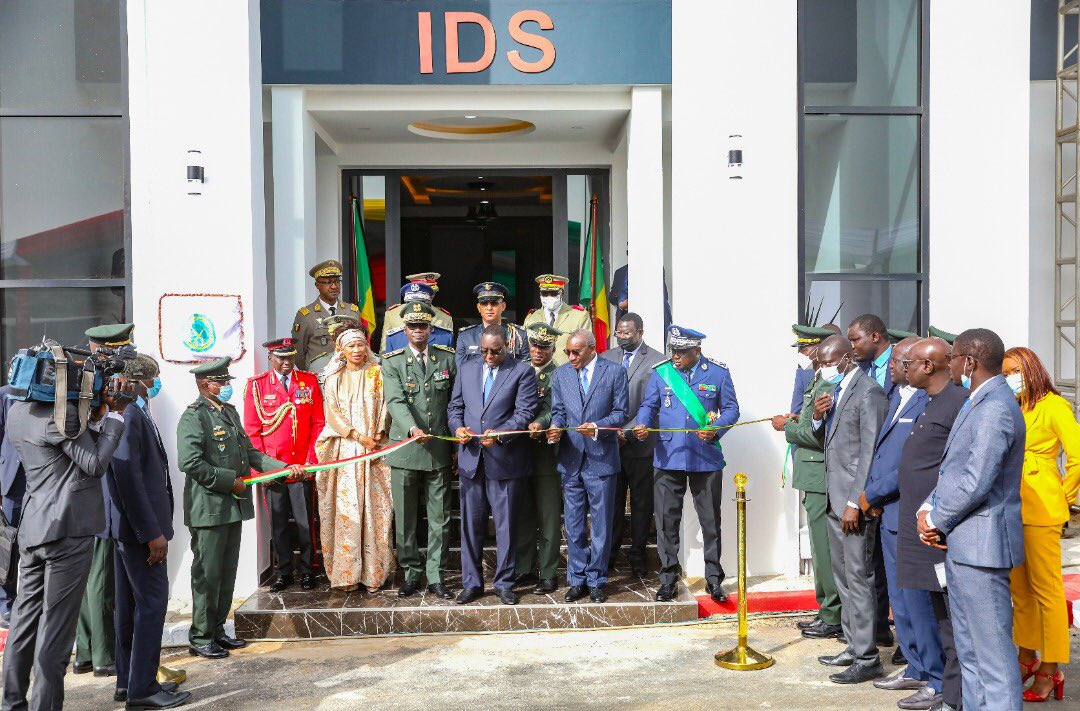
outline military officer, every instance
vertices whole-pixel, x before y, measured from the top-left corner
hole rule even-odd
[[[391,418],[390,440],[392,444],[414,436],[421,436],[421,442],[390,453],[385,458],[391,469],[398,564],[404,569],[405,581],[397,594],[408,598],[420,589],[420,578],[424,574],[417,542],[420,495],[425,499],[428,529],[426,566],[427,590],[441,599],[450,600],[454,597],[442,580],[448,551],[451,509],[451,470],[453,449],[449,441],[435,439],[430,436],[450,436],[447,411],[457,371],[453,348],[429,342],[435,311],[427,302],[413,301],[401,308],[408,345],[383,354],[382,369],[387,410]]]
[[[433,312],[443,317],[437,321],[433,319],[431,325],[431,335],[429,344],[453,347],[453,323],[447,312],[437,309],[430,303],[435,292],[431,285],[414,281],[403,286],[401,290],[402,303],[390,307],[386,313],[386,319],[383,324],[381,352],[404,349],[408,342],[403,323],[403,314],[410,303],[425,303],[432,307]]]
[[[515,584],[520,585],[535,584],[534,594],[550,594],[557,589],[556,569],[560,560],[562,495],[561,480],[556,470],[556,456],[559,444],[549,445],[544,434],[551,423],[551,376],[556,367],[552,357],[555,343],[561,332],[543,323],[533,323],[528,329],[530,360],[536,375],[539,407],[533,422],[529,425],[534,441],[533,451],[534,473],[524,481],[525,491],[515,532]]]
[[[721,564],[720,515],[722,472],[725,462],[719,440],[738,420],[739,408],[730,373],[724,364],[701,356],[701,343],[705,335],[695,330],[672,325],[668,332],[672,357],[654,366],[642,403],[634,421],[634,434],[642,442],[649,436],[646,428],[682,428],[702,431],[662,433],[654,452],[655,479],[654,498],[661,585],[656,594],[657,601],[674,600],[680,572],[679,546],[684,496],[688,485],[702,529],[707,594],[719,603],[728,599],[721,585],[726,575]]]
[[[453,346],[454,329],[452,316],[449,312],[433,304],[434,295],[439,291],[437,283],[442,274],[431,272],[406,275],[407,282],[401,289],[401,303],[388,307],[384,315],[380,351],[403,349],[407,341],[402,330],[401,307],[410,301],[425,300],[435,310],[435,316],[432,321],[432,336],[429,343]],[[388,342],[388,336],[391,332],[401,334],[396,342]],[[412,289],[413,284],[425,289]]]
[[[239,555],[242,521],[254,518],[251,494],[243,480],[251,468],[264,472],[285,468],[286,464],[259,451],[250,442],[238,412],[228,401],[232,395],[230,368],[231,358],[225,357],[198,365],[189,371],[195,375],[199,396],[181,415],[177,428],[178,467],[186,476],[184,495],[184,518],[190,532],[193,556],[191,575],[193,608],[188,653],[208,658],[228,657],[228,650],[246,647],[247,641],[226,635],[224,626],[231,607]],[[301,465],[287,465],[294,479],[304,475]]]
[[[527,327],[534,323],[545,323],[563,333],[554,344],[553,358],[556,366],[568,362],[564,351],[569,334],[578,329],[592,330],[592,322],[588,311],[580,305],[567,305],[564,300],[565,285],[568,281],[566,277],[544,273],[535,279],[540,291],[541,309],[530,311],[523,322],[523,326]]]
[[[835,324],[828,324],[822,328],[798,324],[794,324],[791,328],[797,339],[791,346],[798,349],[799,365],[797,365],[789,413],[799,413],[803,404],[803,397],[809,383],[813,378],[817,368],[816,354],[818,345],[826,338],[841,331]]]
[[[268,455],[290,464],[316,464],[315,442],[325,423],[321,390],[315,374],[294,368],[295,342],[287,337],[265,341],[270,369],[247,380],[244,397],[244,428],[254,447]],[[263,493],[268,499],[271,523],[271,540],[275,555],[275,578],[270,587],[271,592],[279,592],[292,585],[294,568],[292,534],[295,529],[300,554],[298,566],[302,590],[312,590],[316,585],[312,518],[313,500],[312,475],[305,475],[303,480],[279,480],[264,484]],[[288,525],[291,516],[295,526]]]
[[[475,286],[473,290],[478,302],[476,306],[483,322],[459,329],[457,337],[456,360],[459,366],[466,360],[480,357],[480,340],[485,326],[501,324],[506,327],[506,347],[508,356],[524,361],[530,360],[527,342],[527,334],[524,328],[501,319],[506,307],[505,297],[508,292],[506,287],[496,282],[483,282]]]
[[[334,345],[324,323],[325,319],[334,315],[351,313],[359,320],[359,310],[358,305],[340,301],[342,281],[342,264],[336,260],[330,259],[316,265],[308,272],[314,279],[319,295],[315,301],[299,309],[294,319],[292,333],[297,346],[296,367],[303,370],[316,371],[326,365],[326,357],[334,352]]]

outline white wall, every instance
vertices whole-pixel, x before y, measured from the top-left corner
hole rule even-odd
[[[699,3],[692,0],[673,0],[672,173],[672,262],[673,308],[679,324],[700,329],[709,335],[702,350],[730,367],[744,421],[774,415],[788,407],[794,370],[790,326],[797,318],[797,166],[796,1]],[[785,441],[765,423],[735,429],[723,438],[725,457],[722,534],[725,569],[734,576],[736,548],[732,477],[744,471],[749,477],[748,567],[750,574],[797,572],[799,561],[797,534],[799,518],[795,491],[779,487]],[[685,524],[688,573],[701,576],[700,535],[690,507],[686,507]],[[742,134],[745,160],[742,181],[726,179],[727,135]]]
[[[1055,133],[1055,81],[1033,81],[1030,85],[1030,129],[1029,236],[1029,315],[1028,346],[1038,354],[1050,372],[1054,371],[1054,273],[1055,242],[1054,232],[1055,204],[1054,153],[1056,148]],[[1071,367],[1071,360],[1064,366]]]
[[[167,292],[225,292],[241,294],[247,317],[245,339],[248,354],[231,368],[241,383],[258,369],[255,345],[265,340],[265,328],[257,317],[266,312],[264,239],[261,93],[260,89],[258,0],[162,2],[158,0],[128,0],[129,90],[131,143],[132,297],[138,344],[156,354],[158,297]],[[188,366],[162,363],[163,390],[152,406],[168,451],[175,454],[175,427],[182,410],[198,395]],[[173,466],[171,473],[175,495],[174,535],[168,560],[173,597],[190,599],[190,555],[188,531],[183,524],[183,477]],[[250,521],[245,526],[236,593],[243,596],[255,588],[257,550],[254,527]],[[186,150],[202,149],[207,179],[202,196],[188,196],[185,181]]]
[[[1028,342],[1030,318],[1028,232],[1030,224],[1029,201],[1029,115],[1031,104],[1031,86],[1029,78],[1029,45],[1030,3],[998,0],[973,11],[963,3],[941,2],[931,4],[930,61],[930,294],[931,321],[937,326],[953,333],[972,327],[987,327],[997,332],[1009,346]],[[993,91],[979,77],[989,78]],[[978,76],[973,74],[975,56]]]

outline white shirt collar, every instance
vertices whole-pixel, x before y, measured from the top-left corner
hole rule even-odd
[[[578,373],[579,380],[583,375],[586,376],[591,384],[592,378],[592,374],[595,369],[596,363],[598,356],[594,356],[591,361],[580,370]]]
[[[320,295],[319,301],[324,308],[328,309],[332,308],[336,309],[339,305],[336,303],[329,303],[323,300]]]
[[[424,352],[419,351],[409,342],[409,348],[415,358],[420,359],[427,355],[427,349],[431,345],[426,346]]]

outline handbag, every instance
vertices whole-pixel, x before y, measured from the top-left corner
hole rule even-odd
[[[2,510],[0,510],[0,585],[5,586],[9,584],[18,566],[18,554],[17,535],[18,529],[10,524]]]

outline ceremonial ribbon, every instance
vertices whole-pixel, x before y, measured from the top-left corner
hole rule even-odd
[[[658,367],[654,370],[667,385],[695,422],[703,429],[712,429],[712,418],[688,384],[678,373],[669,360]],[[711,443],[718,448],[722,448],[717,438]]]
[[[788,463],[793,457],[793,453],[795,448],[795,444],[788,444],[783,460],[782,473],[782,488],[786,487],[786,480],[788,469]]]

